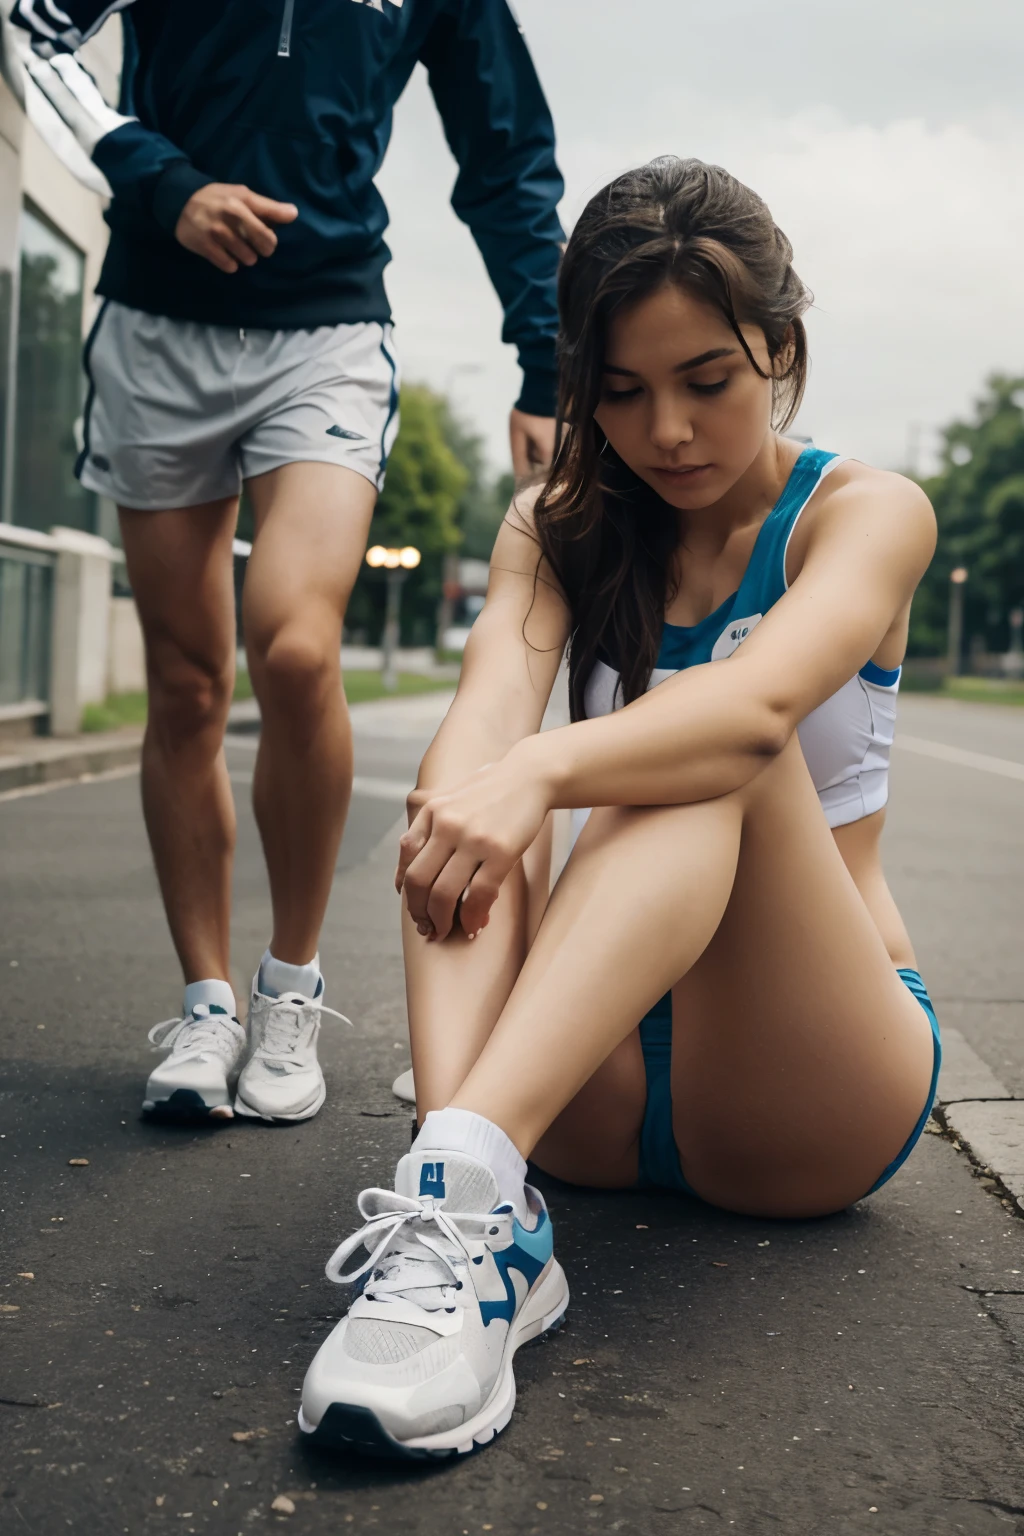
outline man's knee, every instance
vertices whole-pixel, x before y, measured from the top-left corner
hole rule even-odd
[[[311,628],[291,624],[280,630],[250,658],[254,682],[262,704],[280,713],[295,714],[297,718],[306,717],[322,703],[328,691],[340,688],[340,646],[334,642],[328,643],[324,637]]]
[[[231,663],[183,653],[178,648],[150,647],[148,660],[149,708],[150,721],[170,742],[189,741],[209,733],[217,735],[223,731],[232,696],[233,670]]]

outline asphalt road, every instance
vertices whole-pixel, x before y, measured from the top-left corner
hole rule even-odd
[[[519,1409],[497,1445],[451,1469],[407,1472],[316,1454],[299,1442],[293,1418],[305,1365],[345,1304],[322,1264],[353,1222],[357,1190],[388,1177],[409,1136],[409,1114],[389,1096],[390,1078],[406,1062],[403,993],[387,833],[431,725],[426,704],[418,721],[389,710],[359,717],[358,783],[323,948],[329,1000],[356,1024],[324,1027],[328,1105],[306,1126],[172,1131],[139,1119],[149,1024],[176,1010],[179,983],[162,922],[131,775],[0,802],[0,965],[4,1062],[0,1106],[0,1533],[178,1532],[233,1536],[278,1525],[311,1535],[375,1529],[439,1536],[451,1533],[708,1532],[967,1534],[1023,1528],[1024,1224],[985,1191],[951,1141],[934,1134],[881,1194],[829,1221],[776,1224],[735,1219],[686,1201],[657,1195],[599,1196],[548,1185],[560,1251],[574,1295],[566,1330],[518,1357]],[[941,1012],[1014,1092],[1024,1093],[1024,955],[1020,939],[1024,782],[990,763],[1024,765],[1024,712],[907,698],[895,762],[887,864]],[[235,940],[239,977],[248,976],[267,938],[268,908],[246,790],[253,744],[241,741],[229,751],[241,809]],[[941,749],[988,759],[990,767],[942,757]],[[295,1504],[292,1516],[270,1510],[280,1493]]]

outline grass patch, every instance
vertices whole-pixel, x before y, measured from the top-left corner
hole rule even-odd
[[[109,695],[103,703],[85,705],[80,728],[84,732],[108,732],[131,726],[144,725],[147,717],[147,694],[143,692]]]
[[[945,696],[965,701],[996,703],[1020,706],[1024,704],[1024,681],[963,676],[945,678],[942,691]]]
[[[398,689],[393,693],[385,693],[381,673],[376,670],[347,672],[344,676],[345,691],[349,704],[368,702],[384,698],[399,697],[452,688],[455,683],[450,679],[442,679],[415,673],[401,673],[398,677]],[[102,703],[86,705],[80,727],[86,733],[110,732],[128,727],[144,725],[147,717],[147,693],[140,692],[111,695]],[[235,701],[245,701],[254,697],[249,672],[239,671],[236,677],[233,697]]]
[[[386,693],[383,687],[381,671],[376,670],[364,671],[349,671],[344,676],[345,691],[349,704],[367,702],[380,699],[407,696],[454,688],[456,680],[441,678],[415,673],[400,673],[397,678],[398,686],[396,692]]]

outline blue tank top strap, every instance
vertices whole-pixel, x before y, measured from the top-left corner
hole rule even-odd
[[[841,457],[835,453],[808,446],[799,456],[780,497],[760,529],[733,608],[734,614],[763,616],[787,591],[785,561],[789,540],[798,518],[826,472]]]

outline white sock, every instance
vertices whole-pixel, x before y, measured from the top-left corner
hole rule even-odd
[[[526,1163],[511,1140],[500,1127],[476,1113],[458,1108],[428,1112],[412,1147],[413,1154],[428,1151],[461,1152],[485,1164],[495,1174],[501,1200],[511,1202],[521,1214],[526,1208],[524,1185],[527,1169]]]
[[[258,987],[261,994],[277,998],[287,993],[298,993],[305,998],[314,998],[321,980],[318,951],[309,963],[302,965],[289,964],[274,957],[268,947],[260,963]]]
[[[216,1008],[225,1012],[231,1017],[237,1017],[236,1001],[231,985],[226,981],[215,979],[205,979],[186,985],[184,996],[183,1009],[184,1017],[188,1016],[197,1004],[203,1004],[210,1008]]]

